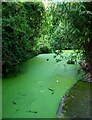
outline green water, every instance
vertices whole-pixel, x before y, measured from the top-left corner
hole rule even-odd
[[[78,65],[72,65],[66,64],[66,58],[62,58],[64,59],[62,61],[57,63],[54,58],[53,59],[54,54],[41,54],[27,61],[23,64],[21,68],[23,72],[23,73],[15,77],[7,78],[3,80],[3,104],[2,102],[3,110],[3,118],[56,118],[56,114],[61,98],[70,86],[71,86],[78,80],[77,71]],[[64,56],[68,57],[68,56],[70,53],[65,51]],[[51,89],[55,92],[53,94],[51,90],[47,89],[49,88]],[[46,60],[49,59],[48,61]]]

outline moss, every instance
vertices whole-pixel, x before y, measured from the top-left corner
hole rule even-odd
[[[67,94],[64,102],[63,111],[66,111],[64,112],[63,113],[66,118],[89,118],[90,116],[90,100],[92,100],[92,98],[90,96],[90,85],[92,88],[92,84],[86,83],[88,82],[80,81],[76,83],[73,87]]]

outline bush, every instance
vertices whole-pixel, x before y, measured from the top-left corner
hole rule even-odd
[[[40,48],[39,51],[40,55],[42,53],[51,53],[51,49],[46,46],[44,46]]]
[[[32,55],[28,53],[31,52],[33,57],[33,54],[36,41],[36,36],[37,38],[40,34],[42,24],[43,20],[44,12],[44,7],[42,3],[40,2],[23,2],[25,3],[17,2],[3,2],[2,5],[2,40],[2,54],[3,74],[4,75],[13,71],[16,67],[18,65],[25,60],[28,59],[29,55],[30,56]]]

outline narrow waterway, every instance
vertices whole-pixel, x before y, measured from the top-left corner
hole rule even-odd
[[[56,62],[56,61],[53,56],[55,55],[53,54],[41,54],[27,61],[23,64],[21,68],[23,71],[24,72],[19,75],[14,77],[10,77],[5,79],[3,79],[3,101],[2,105],[3,109],[3,118],[56,118],[56,114],[61,98],[67,90],[70,87],[78,80],[77,71],[78,66],[77,64],[75,65],[66,64],[66,58],[62,58],[64,59],[60,62]],[[65,51],[64,56],[68,57],[69,53]]]

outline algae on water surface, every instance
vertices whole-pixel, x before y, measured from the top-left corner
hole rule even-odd
[[[3,101],[2,105],[3,109],[3,118],[56,118],[56,112],[58,108],[59,103],[61,99],[61,98],[67,90],[70,87],[78,80],[77,71],[78,67],[80,67],[76,64],[74,65],[70,65],[66,64],[66,58],[63,58],[61,62],[56,62],[56,61],[53,56],[55,55],[53,54],[41,54],[27,61],[23,64],[21,68],[23,71],[24,72],[18,75],[19,76],[11,77],[3,79]],[[67,56],[71,53],[66,52],[63,56]]]

